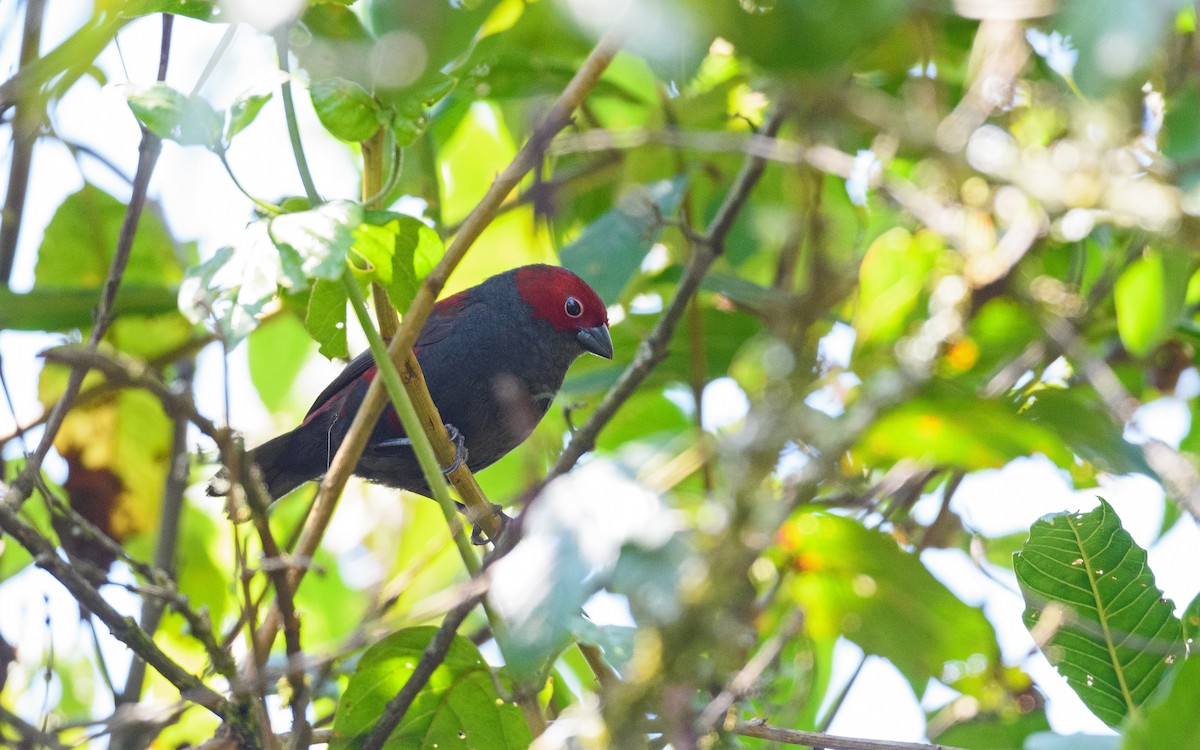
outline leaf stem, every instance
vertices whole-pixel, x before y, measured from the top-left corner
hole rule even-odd
[[[316,207],[323,202],[317,190],[307,163],[302,144],[292,91],[289,62],[288,27],[283,27],[274,34],[280,70],[286,75],[281,84],[281,92],[283,105],[290,141],[302,183],[311,207]]]
[[[411,400],[401,381],[399,372],[387,354],[387,347],[379,333],[375,329],[367,310],[363,296],[349,270],[343,274],[342,281],[353,309],[365,333],[389,397],[404,428],[431,493],[441,509],[451,529],[455,543],[469,572],[473,575],[479,571],[480,565],[461,524],[457,522],[457,511],[431,443],[422,427]]]

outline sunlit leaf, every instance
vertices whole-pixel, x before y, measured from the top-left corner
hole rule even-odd
[[[779,548],[797,571],[788,591],[805,613],[807,630],[818,640],[844,635],[868,652],[888,659],[905,675],[919,696],[930,677],[955,687],[965,686],[997,666],[999,655],[994,632],[979,609],[960,600],[933,577],[917,557],[901,549],[889,535],[866,528],[853,519],[820,512],[804,512],[796,515],[779,533]]]
[[[124,93],[129,105],[140,122],[149,130],[162,138],[172,140],[184,145],[200,145],[210,148],[220,147],[223,130],[223,118],[208,102],[198,95],[186,95],[161,82],[148,85],[125,84]]]
[[[142,390],[121,390],[102,400],[78,406],[68,413],[55,439],[54,448],[67,461],[68,473],[63,485],[72,507],[113,539],[120,541],[155,528],[168,469],[172,435],[171,423],[157,399]],[[59,397],[66,384],[67,368],[48,366],[43,369],[39,384],[39,398],[48,409]]]
[[[1200,746],[1200,713],[1195,709],[1200,703],[1200,659],[1192,657],[1177,665],[1159,692],[1147,702],[1140,713],[1134,715],[1125,729],[1122,747],[1126,750],[1151,750],[1155,748],[1176,747],[1180,748]]]
[[[335,77],[314,82],[310,87],[310,93],[317,116],[328,131],[341,140],[353,142],[359,142],[368,139],[379,129],[385,118],[382,109],[368,91],[352,81]]]
[[[906,230],[897,228],[882,235],[872,243],[861,263],[859,275],[858,304],[853,323],[859,335],[855,345],[864,346],[873,342],[893,340],[904,332],[910,315],[915,312],[921,295],[928,285],[930,273],[943,249],[941,238],[928,231],[912,235]]]
[[[1191,260],[1185,253],[1179,251],[1150,249],[1128,266],[1116,282],[1115,293],[1118,332],[1126,349],[1136,357],[1147,356],[1156,346],[1164,341],[1178,323],[1186,296]]]
[[[226,343],[231,346],[251,332],[256,324],[256,318],[266,304],[276,296],[279,286],[289,287],[293,282],[283,274],[280,254],[268,234],[266,221],[258,221],[249,225],[231,245],[218,249],[211,258],[189,270],[179,289],[179,308],[192,322],[212,322]]]
[[[314,284],[310,293],[305,321],[305,326],[312,337],[319,345],[320,354],[328,358],[344,358],[348,356],[348,346],[346,336],[346,307],[348,299],[345,289],[340,282],[318,279]]]
[[[363,212],[360,205],[349,201],[332,201],[313,209],[280,215],[271,220],[268,229],[271,239],[279,250],[283,271],[296,287],[303,287],[309,278],[332,280],[339,279],[344,269],[348,251],[354,240],[353,232],[363,221]]]
[[[311,338],[301,323],[293,315],[283,314],[273,318],[250,334],[247,344],[247,357],[251,381],[264,405],[271,411],[276,411],[281,407],[304,363],[312,351]]]
[[[1064,513],[1040,519],[1031,529],[1029,541],[1013,562],[1026,604],[1024,619],[1047,657],[1094,714],[1114,728],[1141,707],[1158,688],[1169,665],[1183,655],[1182,629],[1171,603],[1155,585],[1154,576],[1146,564],[1146,552],[1133,541],[1110,506],[1102,499],[1097,509],[1087,513]]]
[[[269,93],[248,93],[238,98],[229,108],[224,134],[224,141],[227,145],[231,139],[251,124],[265,105],[269,102],[273,94]]]
[[[526,748],[532,738],[519,707],[499,699],[489,668],[473,644],[462,636],[456,636],[446,655],[383,748],[394,750],[411,748],[464,747],[494,748],[498,750]],[[406,683],[436,631],[435,627],[417,627],[395,632],[374,645],[363,654],[338,705],[333,722],[332,750],[346,750],[357,747],[376,725],[385,706]]]
[[[386,211],[367,212],[365,223],[355,230],[355,242],[351,252],[369,264],[364,273],[365,278],[381,284],[387,292],[392,305],[402,312],[408,308],[416,293],[419,282],[415,265],[419,257],[425,265],[428,259],[440,259],[444,249],[435,231],[427,225],[413,217]]]
[[[125,204],[89,182],[63,201],[46,228],[38,252],[34,287],[100,288],[108,274],[126,211]],[[182,279],[182,264],[174,243],[162,221],[153,212],[145,211],[141,216],[123,278],[123,286],[136,287],[172,286]]]
[[[1045,426],[1024,419],[1006,404],[959,394],[949,390],[936,389],[929,394],[907,401],[883,415],[867,429],[859,447],[865,461],[888,463],[908,459],[924,465],[968,469],[997,468],[1016,458],[1040,452],[1060,465],[1065,465],[1072,459],[1061,439]]]

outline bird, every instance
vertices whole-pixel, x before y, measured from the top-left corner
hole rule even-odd
[[[606,307],[596,292],[575,273],[560,267],[538,264],[511,269],[437,302],[412,347],[439,412],[469,469],[476,472],[494,463],[524,441],[548,411],[572,363],[586,352],[612,360],[613,348]],[[378,369],[369,349],[353,359],[317,397],[299,426],[262,444],[246,453],[257,465],[272,500],[277,500],[306,482],[323,477],[346,434]],[[377,484],[430,496],[430,490],[394,408],[389,404],[380,416],[353,473]],[[210,495],[227,494],[228,480],[220,475],[207,487]]]

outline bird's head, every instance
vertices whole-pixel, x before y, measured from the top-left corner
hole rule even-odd
[[[571,334],[584,350],[608,359],[613,358],[613,346],[607,324],[607,310],[603,302],[592,288],[576,274],[563,268],[545,265],[531,265],[516,270],[514,278],[518,292],[536,316],[546,321],[556,330]]]

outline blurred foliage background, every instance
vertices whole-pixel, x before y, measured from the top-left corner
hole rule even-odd
[[[973,748],[1179,748],[1200,745],[1200,670],[1188,654],[1200,622],[1195,525],[1200,515],[1196,415],[1200,295],[1200,83],[1195,6],[1178,1],[652,0],[624,4],[585,0],[373,0],[276,3],[132,0],[64,10],[46,0],[0,3],[6,80],[0,87],[8,180],[0,232],[3,496],[0,529],[0,743],[15,746],[362,746],[392,700],[445,637],[386,747],[866,747],[827,732]],[[616,358],[579,360],[551,412],[524,445],[478,477],[489,499],[525,516],[520,541],[483,576],[468,575],[434,502],[352,482],[295,598],[299,644],[253,644],[277,593],[262,538],[293,546],[315,484],[272,508],[269,535],[203,492],[228,424],[252,445],[296,424],[341,360],[366,348],[342,275],[403,313],[453,237],[574,77],[614,38],[622,46],[573,113],[449,278],[449,292],[526,262],[562,263],[590,281],[608,305]],[[569,473],[541,488],[566,445]],[[620,393],[617,411],[595,413],[606,393]]]

